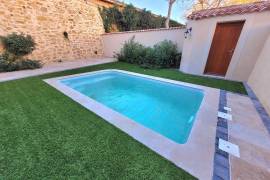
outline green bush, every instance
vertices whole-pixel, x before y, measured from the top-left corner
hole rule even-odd
[[[19,34],[13,33],[9,35],[8,35],[5,37],[1,37],[1,39],[4,49],[8,52],[15,55],[16,56],[24,56],[30,54],[35,48],[35,43],[32,37],[29,35]]]
[[[141,10],[136,9],[132,4],[128,4],[130,5],[127,5],[122,9],[116,6],[109,8],[99,8],[99,11],[102,18],[105,31],[105,32],[120,31],[126,31],[137,30],[157,28],[164,28],[165,26],[166,17],[160,16],[158,16],[145,9]],[[173,20],[170,20],[170,27],[183,27],[184,25],[177,22]],[[115,25],[117,28],[116,30],[114,27]]]
[[[121,49],[119,54],[116,54],[116,56],[119,61],[131,63],[136,64],[138,64],[144,67],[151,68],[157,67],[162,68],[172,68],[170,67],[178,68],[180,64],[181,57],[181,53],[178,52],[176,44],[170,41],[165,40],[157,44],[152,48],[153,47],[146,47],[139,43],[134,40],[135,37],[131,38],[131,39],[124,43],[123,48]]]
[[[119,31],[122,31],[124,27],[123,24],[124,24],[123,15],[121,11],[115,6],[114,7],[108,8],[99,8],[99,10],[101,17],[102,18],[105,31],[105,32],[109,32],[113,31],[113,26],[115,25]]]
[[[40,61],[36,60],[25,59],[27,60],[23,60],[18,62],[17,63],[19,67],[18,71],[19,70],[28,69],[35,69],[40,68],[42,67],[42,63]]]
[[[23,57],[32,53],[32,52],[35,48],[35,43],[31,36],[22,34],[19,35],[15,33],[12,34],[8,35],[5,37],[1,37],[1,42],[4,48],[4,52],[0,55],[0,72],[11,71],[21,70],[28,69],[34,69],[42,67],[41,61],[26,59]]]
[[[146,51],[144,46],[134,41],[134,37],[133,37],[125,43],[119,54],[116,55],[119,61],[122,61],[134,64],[140,64],[145,56]]]
[[[4,54],[0,55],[0,72],[7,72],[20,70],[33,69],[41,68],[42,66],[41,62],[36,60],[23,59],[15,61],[8,59],[11,57],[6,53],[2,53]]]
[[[164,67],[178,67],[180,64],[181,55],[178,51],[177,49],[177,45],[172,42],[172,41],[165,40],[159,43],[154,46],[155,59],[155,63],[157,66]]]
[[[136,30],[138,25],[139,19],[139,15],[136,8],[132,5],[126,5],[122,12],[123,20],[123,24],[124,28],[123,26],[124,31],[129,31]]]

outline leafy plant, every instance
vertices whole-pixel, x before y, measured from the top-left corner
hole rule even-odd
[[[32,37],[29,35],[19,34],[13,33],[11,34],[10,34],[5,37],[1,37],[1,39],[4,49],[8,52],[16,56],[24,56],[30,54],[35,48],[35,43]]]
[[[181,55],[178,51],[177,49],[177,45],[172,42],[172,41],[165,40],[159,43],[154,46],[155,60],[155,64],[162,67],[177,67],[180,65],[180,61]]]
[[[119,55],[118,53],[117,56],[119,61],[124,61],[124,62],[140,64],[145,56],[146,51],[144,46],[134,41],[135,37],[133,36],[132,38],[125,43],[123,47],[120,51]]]
[[[109,32],[114,31],[113,27],[116,26],[119,31],[120,29],[120,31],[124,28],[123,24],[123,16],[121,11],[115,6],[114,7],[108,8],[99,8],[99,11],[102,18],[105,31],[105,32]]]
[[[124,29],[126,31],[136,30],[138,25],[139,19],[139,15],[136,9],[133,5],[127,5],[122,12],[123,17]]]
[[[0,72],[9,71],[21,70],[26,69],[32,69],[39,68],[43,65],[39,62],[40,61],[34,60],[25,59],[24,56],[27,55],[31,54],[35,48],[35,43],[32,37],[29,35],[19,34],[13,33],[5,37],[1,37],[1,42],[4,48],[4,52],[0,55]]]
[[[140,30],[145,29],[150,29],[161,28],[165,27],[165,24],[166,18],[162,16],[157,16],[151,13],[151,11],[147,11],[146,9],[140,10],[136,9],[132,4],[128,4],[130,5],[126,5],[123,9],[120,9],[116,6],[109,8],[100,8],[99,10],[103,21],[105,32],[122,31]],[[175,21],[171,20],[170,21],[170,26],[172,27],[176,27],[183,26],[183,25]],[[117,29],[113,28],[117,26]]]
[[[120,53],[115,55],[119,61],[131,63],[140,65],[147,68],[168,68],[173,67],[178,68],[180,64],[181,55],[182,54],[178,52],[176,44],[175,45],[172,41],[168,41],[166,40],[161,42],[157,44],[153,47],[146,47],[141,44],[137,42],[135,42],[135,37],[132,37],[131,39],[124,43],[123,47],[120,51]]]
[[[11,58],[9,53],[2,53],[4,54],[0,55],[0,72],[4,72],[15,71],[19,70],[32,69],[41,68],[42,66],[41,62],[36,60],[24,59],[19,60],[9,59]]]

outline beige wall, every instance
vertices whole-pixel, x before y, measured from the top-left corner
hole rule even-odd
[[[156,30],[137,31],[131,32],[111,33],[106,34],[102,35],[103,42],[104,46],[104,55],[108,57],[112,57],[122,49],[124,42],[130,39],[134,36],[135,36],[135,41],[136,41],[146,46],[152,46],[164,40],[170,40],[177,44],[178,48],[179,51],[182,52],[182,48],[184,39],[184,29],[178,28],[170,28],[172,29]]]
[[[103,24],[100,16],[97,7],[90,3],[83,0],[68,0],[70,1],[62,0],[0,0],[0,35],[5,35],[13,32],[29,34],[33,37],[37,44],[37,48],[33,53],[30,58],[40,60],[45,63],[59,60],[63,60],[86,59],[91,57],[102,56],[103,54],[103,48],[101,38],[101,34],[104,34]],[[65,39],[63,35],[64,30],[69,33],[69,40]]]
[[[269,35],[267,40],[262,51],[254,68],[249,78],[248,83],[266,109],[266,110],[270,115],[270,35]]]
[[[245,20],[245,23],[230,64],[225,78],[228,79],[240,81],[247,81],[250,74],[263,47],[265,41],[265,37],[269,34],[270,30],[270,20],[269,22],[270,12],[268,11],[264,12],[240,15],[237,15],[211,18],[194,21],[190,21],[187,23],[187,27],[192,27],[192,35],[184,41],[183,54],[180,70],[192,74],[203,75],[209,52],[216,26],[217,22],[227,22],[234,21]]]

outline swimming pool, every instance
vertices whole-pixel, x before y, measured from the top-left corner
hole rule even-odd
[[[134,75],[112,70],[108,71],[104,71],[83,75],[76,77],[67,78],[60,80],[61,83],[81,93],[119,113],[148,128],[172,140],[177,143],[182,144],[186,143],[193,125],[197,113],[201,104],[204,95],[202,90],[171,83]]]

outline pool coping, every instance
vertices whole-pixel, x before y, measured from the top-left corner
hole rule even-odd
[[[177,166],[183,169],[199,179],[212,179],[213,173],[216,131],[218,106],[219,102],[220,90],[213,88],[163,78],[115,69],[107,69],[105,70],[101,70],[84,73],[45,79],[44,81],[87,109],[93,112],[132,137],[133,138],[146,146],[173,163]],[[201,105],[199,109],[188,139],[185,144],[179,144],[140,124],[94,100],[63,84],[60,80],[68,78],[99,73],[100,72],[110,72],[114,71],[128,74],[152,79],[160,81],[184,86],[203,90],[204,96]]]

